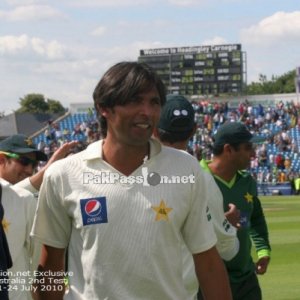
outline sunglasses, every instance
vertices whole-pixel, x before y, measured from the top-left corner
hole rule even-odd
[[[21,156],[20,154],[5,152],[1,151],[0,153],[2,153],[6,155],[7,157],[15,159],[23,166],[25,166],[25,167],[31,164],[33,168],[36,168],[38,164],[38,162],[37,160],[33,160],[30,158],[25,156]]]

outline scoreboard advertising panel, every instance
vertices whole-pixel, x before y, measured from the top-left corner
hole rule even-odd
[[[138,60],[146,63],[156,70],[161,77],[168,90],[169,93],[187,95],[211,95],[234,94],[241,94],[245,83],[244,81],[245,67],[245,55],[243,55],[241,44],[229,44],[225,45],[198,46],[186,47],[165,48],[151,49],[146,49],[140,50],[140,55]]]

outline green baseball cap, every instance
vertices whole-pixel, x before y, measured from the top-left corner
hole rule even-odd
[[[9,137],[5,139],[0,142],[0,151],[15,153],[20,154],[32,153],[32,152],[36,153],[36,159],[39,161],[47,161],[47,155],[43,152],[36,149],[31,139],[30,139],[25,135],[21,134],[17,134]]]
[[[160,119],[157,127],[167,132],[176,133],[187,132],[193,129],[195,125],[194,117],[195,113],[193,107],[189,101],[184,97],[180,95],[167,95],[166,102],[162,108]]]
[[[263,142],[267,138],[253,135],[243,123],[237,122],[227,122],[219,127],[217,131],[213,137],[214,142],[214,146],[221,146],[225,144],[237,144],[250,142],[253,143],[259,143]]]

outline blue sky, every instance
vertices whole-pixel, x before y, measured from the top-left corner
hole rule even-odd
[[[75,102],[92,102],[93,89],[105,70],[115,63],[124,60],[136,60],[140,49],[187,46],[196,46],[216,44],[242,44],[242,50],[247,52],[247,67],[248,83],[258,80],[259,74],[264,74],[270,79],[272,75],[281,75],[300,65],[300,2],[295,0],[137,0],[0,0],[0,112],[10,113],[19,108],[19,98],[29,93],[41,93],[47,98],[59,100],[66,107]]]

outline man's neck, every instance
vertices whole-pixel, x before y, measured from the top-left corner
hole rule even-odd
[[[147,160],[149,159],[150,153],[150,145],[149,141],[146,145],[139,146],[135,146],[120,144],[113,143],[113,145],[109,139],[103,140],[103,159],[117,170],[128,177],[131,174]]]
[[[217,158],[214,158],[208,165],[208,166],[212,173],[227,182],[230,182],[235,175],[237,171],[234,169],[232,167],[230,163]]]

